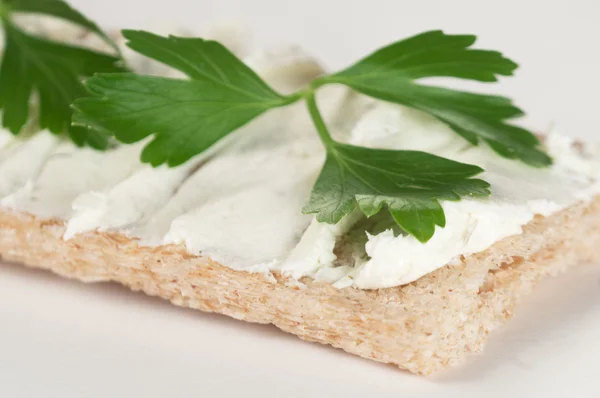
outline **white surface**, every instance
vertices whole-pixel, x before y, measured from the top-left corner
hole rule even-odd
[[[588,267],[546,283],[519,311],[508,327],[494,335],[484,355],[472,360],[463,368],[426,380],[322,346],[304,343],[271,327],[249,325],[222,317],[179,309],[160,300],[130,293],[114,284],[86,286],[37,271],[2,264],[0,274],[0,397],[265,397],[454,397],[487,396],[595,397],[599,395],[600,268]],[[380,45],[430,27],[479,34],[482,47],[499,48],[523,65],[516,78],[501,82],[500,91],[511,95],[530,113],[526,124],[544,130],[554,121],[568,134],[597,140],[597,133],[588,127],[597,124],[597,93],[600,86],[600,52],[597,48],[600,26],[597,22],[600,6],[597,0],[488,2],[480,1],[344,1],[308,0],[293,2],[270,0],[224,0],[216,1],[172,0],[165,2],[141,0],[72,0],[95,19],[115,27],[187,26],[197,31],[210,22],[227,18],[246,20],[258,43],[300,42],[333,68],[340,67]]]

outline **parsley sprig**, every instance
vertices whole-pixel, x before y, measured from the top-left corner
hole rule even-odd
[[[538,139],[529,132],[506,122],[523,113],[508,98],[470,93],[422,84],[417,80],[428,77],[451,77],[486,82],[496,81],[498,75],[511,76],[517,65],[497,52],[471,49],[476,37],[464,35],[448,35],[440,31],[427,32],[392,44],[377,51],[341,72],[319,77],[307,88],[295,94],[284,96],[274,91],[255,73],[219,43],[196,38],[162,37],[148,32],[125,30],[124,34],[130,47],[140,53],[184,72],[191,80],[184,80],[126,74],[99,74],[85,83],[92,95],[75,101],[74,124],[113,133],[117,140],[126,143],[137,142],[149,136],[154,136],[142,153],[142,160],[155,166],[166,163],[170,166],[180,165],[208,148],[257,116],[269,110],[304,100],[328,155],[304,212],[314,213],[320,222],[336,223],[358,206],[365,215],[372,216],[385,208],[406,232],[425,243],[433,236],[436,226],[445,227],[445,216],[439,201],[490,195],[489,184],[473,177],[482,171],[480,167],[461,163],[418,151],[394,151],[353,146],[333,140],[319,111],[315,95],[320,87],[329,84],[343,84],[365,95],[421,110],[447,124],[458,134],[474,145],[483,140],[500,155],[536,166],[547,166],[552,160],[540,149]]]
[[[118,53],[117,47],[100,28],[62,0],[0,0],[0,15],[5,37],[5,48],[0,69],[0,108],[3,112],[2,125],[14,134],[19,134],[30,118],[30,105],[32,94],[37,93],[39,113],[39,127],[60,134],[67,132],[73,141],[79,145],[88,145],[100,149],[107,148],[109,135],[96,130],[71,125],[72,111],[70,107],[74,100],[88,94],[82,83],[83,78],[90,76],[97,72],[119,72],[124,70],[120,63],[120,57],[93,51],[88,49],[61,43],[27,33],[15,23],[13,16],[17,13],[30,13],[50,16],[62,19],[81,26],[99,35]]]

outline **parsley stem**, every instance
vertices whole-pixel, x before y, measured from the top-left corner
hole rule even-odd
[[[326,126],[322,116],[317,106],[315,95],[315,91],[311,91],[306,94],[306,100],[309,112],[314,123],[320,138],[324,145],[328,148],[332,147],[335,143],[330,134]]]

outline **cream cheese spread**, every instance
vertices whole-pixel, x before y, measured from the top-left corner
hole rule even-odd
[[[293,253],[294,262],[282,268],[293,276],[300,276],[298,263],[304,263],[303,273],[326,279],[341,287],[352,285],[362,288],[379,288],[406,284],[450,262],[456,257],[481,252],[502,238],[522,233],[522,226],[538,215],[548,216],[580,200],[587,200],[600,191],[600,185],[595,181],[600,175],[598,162],[583,158],[574,148],[571,141],[557,134],[551,134],[546,147],[555,160],[555,165],[548,169],[536,169],[498,156],[485,145],[472,146],[444,125],[433,118],[414,110],[381,103],[366,113],[354,129],[350,141],[354,144],[381,148],[422,150],[467,163],[480,165],[485,171],[479,177],[491,183],[492,197],[484,199],[464,199],[458,202],[443,202],[447,223],[445,228],[437,228],[434,237],[424,245],[412,236],[396,235],[390,229],[375,235],[369,235],[365,247],[366,256],[355,264],[343,277],[336,280],[338,272],[330,279],[328,269],[336,266],[334,261],[320,262],[310,258],[315,254],[308,253],[304,262],[298,259],[301,255]],[[320,232],[309,231],[305,237],[314,236],[312,243],[303,242],[296,248],[315,247],[320,242],[333,239],[330,235],[323,239],[324,230],[334,235],[339,229],[316,224]]]
[[[1,130],[0,133],[0,162],[7,156],[9,148],[13,145],[10,145],[15,141],[14,137],[9,131],[5,130]]]
[[[437,228],[434,236],[426,245],[396,229],[384,212],[369,221],[357,210],[335,225],[322,224],[301,212],[324,160],[324,152],[303,103],[269,111],[234,133],[212,150],[177,168],[152,168],[139,162],[139,154],[144,143],[118,147],[106,152],[77,148],[45,131],[19,142],[0,130],[0,196],[2,206],[49,218],[63,219],[66,223],[65,240],[89,231],[117,231],[136,238],[144,245],[183,244],[190,253],[206,255],[227,266],[243,271],[268,273],[278,271],[297,279],[307,276],[332,283],[337,287],[380,288],[409,283],[451,262],[456,258],[483,251],[503,238],[521,233],[522,227],[538,215],[546,216],[600,193],[600,164],[595,158],[580,153],[568,137],[551,133],[545,144],[556,163],[549,169],[536,169],[498,156],[485,145],[472,146],[439,121],[417,111],[360,97],[344,87],[324,87],[317,100],[335,139],[357,145],[379,148],[422,150],[460,161],[480,165],[485,171],[480,177],[491,183],[491,198],[443,202],[447,223],[446,228]],[[264,79],[283,93],[297,90],[323,71],[319,64],[296,47],[280,51],[258,53],[245,59]],[[169,74],[174,73],[142,64],[145,73]]]
[[[9,142],[7,141],[0,155],[0,197],[5,198],[22,187],[38,173],[41,172],[41,167],[59,144],[60,139],[48,131],[43,131],[26,140],[20,141],[13,139]],[[12,133],[4,131],[5,136]]]
[[[34,174],[23,187],[2,199],[2,205],[17,209],[48,218],[68,219],[71,215],[73,202],[82,192],[110,189],[143,165],[139,162],[139,156],[141,144],[122,146],[112,151],[102,152],[87,148],[79,148],[69,142],[63,142],[57,148],[45,161],[39,171]],[[5,163],[12,161],[17,156],[11,156]],[[19,164],[26,165],[29,159]]]

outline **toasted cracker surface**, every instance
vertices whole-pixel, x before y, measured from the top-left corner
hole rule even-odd
[[[192,255],[182,246],[145,247],[119,233],[94,232],[81,235],[71,240],[63,241],[64,221],[43,220],[33,216],[4,209],[0,211],[0,253],[3,259],[50,270],[62,276],[87,282],[116,281],[136,291],[167,299],[177,305],[218,313],[249,322],[270,323],[305,340],[328,344],[369,359],[392,364],[418,374],[429,374],[460,363],[469,353],[481,351],[489,333],[509,319],[518,300],[530,292],[543,276],[559,274],[574,265],[600,261],[600,201],[599,197],[588,203],[575,205],[550,217],[538,217],[524,227],[523,234],[504,239],[485,251],[446,266],[408,285],[377,290],[337,289],[328,284],[305,278],[300,283],[278,274],[270,275],[237,271],[204,257]]]

